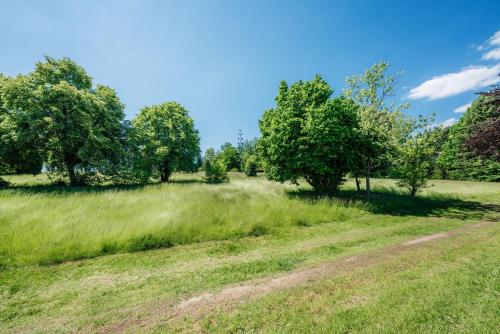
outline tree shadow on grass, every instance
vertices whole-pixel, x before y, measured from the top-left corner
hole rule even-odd
[[[448,195],[431,195],[419,196],[412,198],[407,195],[384,189],[372,193],[372,197],[368,198],[362,193],[357,192],[353,190],[342,190],[333,194],[322,194],[310,189],[300,189],[286,192],[289,197],[312,202],[328,199],[347,206],[357,205],[374,214],[384,214],[398,216],[431,216],[447,218],[460,219],[497,220],[500,215],[500,205],[491,203],[485,203],[464,200]]]
[[[167,184],[202,184],[206,183],[204,180],[200,179],[171,179]]]
[[[174,184],[184,185],[193,184],[201,184],[206,183],[200,179],[172,179],[166,183],[148,183],[126,184],[91,185],[79,186],[70,186],[62,184],[49,184],[27,185],[11,185],[7,187],[0,188],[0,191],[14,191],[27,194],[56,194],[54,195],[63,194],[86,193],[99,193],[113,191],[134,191],[149,186],[158,186]]]
[[[143,188],[147,185],[143,184],[117,185],[98,185],[76,186],[70,186],[55,184],[45,184],[41,185],[13,185],[9,187],[0,189],[0,192],[5,191],[14,191],[18,193],[29,194],[53,194],[57,195],[62,194],[91,193],[99,193],[111,191],[131,191]]]

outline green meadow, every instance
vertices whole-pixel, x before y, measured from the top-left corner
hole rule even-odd
[[[431,181],[433,185],[413,199],[397,190],[392,180],[374,180],[374,195],[369,199],[355,192],[353,180],[347,181],[338,193],[330,197],[318,195],[309,186],[273,183],[260,176],[253,178],[232,172],[230,182],[214,185],[202,183],[202,174],[175,174],[171,183],[140,186],[105,186],[72,187],[52,185],[44,176],[4,176],[13,186],[0,190],[0,327],[3,332],[263,332],[268,333],[331,332],[493,332],[499,328],[499,292],[500,244],[498,222],[500,215],[500,184],[454,181]],[[242,297],[235,305],[216,295],[233,286],[251,284],[255,281],[283,277],[321,265],[341,261],[352,256],[368,256],[374,260],[368,263],[353,264],[351,269],[314,278],[282,289],[274,286],[255,298]],[[177,304],[208,294],[214,294],[213,305],[207,309],[176,311]],[[448,237],[405,248],[397,248],[409,240],[450,231]]]

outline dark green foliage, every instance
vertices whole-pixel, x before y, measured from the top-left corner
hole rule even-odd
[[[230,143],[227,142],[221,146],[221,150],[218,154],[218,158],[224,165],[227,171],[236,170],[241,172],[241,159],[240,154],[237,148]]]
[[[152,177],[159,179],[163,182],[167,182],[174,171],[191,171],[195,168],[200,149],[198,131],[194,128],[194,123],[187,110],[179,104],[175,102],[168,102],[162,104],[143,108],[137,116],[132,122],[133,126],[132,140],[136,146],[134,168],[140,179],[147,180]]]
[[[258,165],[257,158],[255,155],[248,155],[244,157],[243,161],[244,161],[243,165],[243,169],[244,173],[248,176],[257,176]]]
[[[213,148],[209,148],[206,152],[204,158],[203,167],[205,174],[204,180],[208,183],[220,183],[228,180],[227,172],[225,164],[218,157],[215,152]]]
[[[307,182],[317,190],[323,192],[331,192],[337,190],[343,181],[343,177],[353,163],[353,153],[356,147],[357,131],[358,125],[356,115],[357,107],[352,101],[342,97],[331,99],[332,89],[320,76],[316,76],[312,81],[298,81],[289,87],[284,81],[281,83],[276,101],[276,107],[265,112],[262,117],[259,124],[262,135],[258,143],[259,155],[263,162],[268,179],[281,182],[290,181],[296,184],[299,178],[305,178]]]
[[[5,113],[1,120],[0,132],[3,139],[9,142],[8,149],[17,153],[9,155],[17,157],[17,161],[12,162],[13,166],[27,166],[34,171],[43,159],[49,171],[68,176],[72,185],[86,183],[92,175],[105,175],[112,171],[111,165],[118,160],[117,155],[121,151],[119,135],[124,116],[123,107],[113,89],[103,86],[92,87],[92,81],[83,68],[67,58],[57,59],[46,57],[44,62],[37,63],[34,72],[5,80],[2,85],[2,100]],[[28,152],[26,158],[21,152]],[[31,160],[29,164],[25,160]]]
[[[5,104],[4,91],[9,85],[9,80],[12,80],[0,74],[0,174],[21,173],[36,174],[41,171],[43,162],[42,155],[35,142],[33,136],[22,136],[20,132],[28,132],[30,125],[28,117],[18,118],[19,122],[15,122],[13,117],[13,112],[9,110]]]
[[[476,135],[475,133],[481,125],[488,120],[493,121],[498,118],[499,112],[498,107],[492,97],[480,95],[467,110],[459,122],[450,128],[448,138],[439,156],[438,163],[445,169],[447,178],[460,180],[500,181],[500,162],[495,159],[476,154],[468,148],[466,144],[470,138]]]
[[[4,188],[9,186],[9,182],[1,178],[0,179],[0,188]]]

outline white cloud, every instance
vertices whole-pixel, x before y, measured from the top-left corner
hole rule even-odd
[[[456,113],[464,113],[471,105],[471,103],[467,104],[466,104],[456,108],[453,112]]]
[[[464,68],[461,71],[433,77],[433,78],[410,90],[409,94],[409,98],[415,100],[425,98],[429,100],[434,100],[456,95],[464,92],[481,88],[497,83],[499,81],[500,63],[492,66],[472,66]]]
[[[482,56],[482,59],[485,60],[500,60],[500,48],[496,48],[496,49],[491,50]]]
[[[492,45],[500,45],[500,31],[497,31],[488,41],[489,44]]]
[[[458,120],[454,117],[452,118],[450,118],[440,123],[439,122],[439,126],[443,127],[444,128],[449,127],[456,123],[457,121]]]
[[[439,127],[446,128],[451,126],[458,122],[457,121],[457,120],[454,116],[453,118],[450,118],[444,121],[439,123],[435,123],[430,126],[432,128]]]

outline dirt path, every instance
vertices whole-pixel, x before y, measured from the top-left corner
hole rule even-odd
[[[323,278],[330,277],[350,272],[356,269],[374,266],[400,254],[406,250],[437,240],[447,238],[484,226],[494,224],[490,222],[481,222],[472,225],[468,225],[452,231],[438,233],[414,239],[401,244],[359,255],[349,257],[334,261],[321,263],[307,268],[302,268],[279,276],[256,279],[228,286],[217,292],[206,292],[182,301],[175,305],[156,303],[156,305],[150,305],[151,309],[146,314],[142,314],[136,318],[129,318],[102,330],[107,333],[112,332],[120,333],[132,328],[146,328],[164,321],[186,318],[198,318],[218,307],[230,309],[241,303],[261,297],[267,294],[292,288]]]

